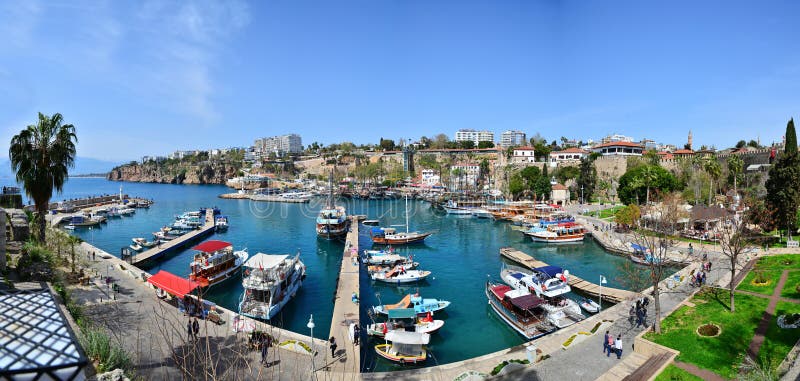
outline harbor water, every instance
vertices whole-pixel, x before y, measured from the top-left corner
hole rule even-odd
[[[410,230],[434,231],[424,244],[397,248],[398,253],[413,255],[421,269],[432,271],[432,277],[422,283],[398,287],[373,283],[363,270],[361,276],[361,324],[369,323],[367,308],[380,303],[395,303],[406,294],[419,292],[422,297],[448,300],[452,304],[435,318],[445,320],[444,328],[432,335],[429,350],[432,356],[425,366],[448,363],[482,355],[523,343],[524,339],[497,317],[488,305],[483,289],[487,278],[498,279],[501,268],[500,247],[511,246],[549,264],[560,266],[587,280],[596,282],[601,274],[609,280],[607,286],[624,288],[618,278],[627,259],[607,253],[589,238],[582,244],[551,246],[533,243],[506,223],[447,215],[432,209],[427,202],[408,201]],[[113,182],[97,178],[70,178],[62,194],[53,196],[54,201],[92,195],[118,193],[121,185],[127,195],[154,199],[155,203],[148,209],[138,209],[133,216],[110,219],[107,223],[93,229],[77,229],[72,233],[112,254],[119,256],[121,248],[130,245],[133,237],[152,239],[152,233],[173,221],[176,215],[203,207],[217,206],[229,219],[230,229],[209,238],[231,242],[235,249],[247,248],[249,253],[292,254],[299,252],[307,268],[307,277],[301,289],[271,323],[308,336],[307,321],[314,314],[315,338],[326,339],[330,329],[334,292],[344,243],[319,239],[315,235],[314,220],[325,199],[319,199],[307,204],[287,204],[221,199],[217,195],[233,191],[220,185],[183,185]],[[405,200],[340,200],[350,214],[365,214],[371,219],[379,219],[382,225],[405,231]],[[205,295],[207,299],[235,311],[242,293],[242,287],[237,278],[212,287]],[[181,276],[188,276],[191,250],[183,250],[143,269],[153,273],[162,269]],[[372,348],[383,340],[371,339],[361,346],[364,371],[382,371],[406,368],[377,357]],[[361,227],[360,243],[362,249],[370,248],[369,227]]]

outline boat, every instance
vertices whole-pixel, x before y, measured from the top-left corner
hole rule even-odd
[[[228,218],[225,216],[217,216],[215,222],[215,227],[216,231],[227,231],[227,230],[229,226],[228,222]]]
[[[363,263],[370,265],[394,265],[402,263],[402,262],[411,261],[412,258],[396,254],[386,254],[384,255],[368,255],[362,258]]]
[[[523,233],[530,237],[534,242],[553,243],[567,243],[582,242],[585,235],[585,229],[582,225],[575,223],[570,222],[554,225],[549,225],[545,228],[534,228]]]
[[[391,361],[402,363],[411,363],[415,364],[427,360],[427,350],[426,345],[429,343],[430,335],[426,333],[411,332],[395,330],[386,333],[385,337],[386,343],[375,346],[375,350],[378,355]]]
[[[414,308],[401,308],[388,311],[388,321],[381,323],[375,323],[367,325],[367,334],[373,336],[384,337],[388,332],[397,330],[431,334],[437,331],[444,325],[444,321],[440,320],[434,320],[431,314],[427,314],[423,317],[419,317]]]
[[[417,294],[414,295],[408,294],[398,303],[390,305],[373,306],[373,312],[380,314],[386,314],[393,309],[404,308],[413,308],[417,314],[435,313],[444,309],[450,305],[450,301],[439,300],[434,298],[428,298],[426,299],[421,297]]]
[[[458,215],[471,215],[474,208],[465,207],[459,205],[457,201],[453,200],[449,200],[442,206],[447,214]]]
[[[140,246],[144,248],[149,248],[154,246],[157,245],[158,241],[148,241],[144,238],[133,238],[132,240],[134,244],[138,244]]]
[[[377,226],[380,224],[379,220],[373,219],[369,219],[371,220],[366,220],[362,221],[362,224],[366,226]]]
[[[95,226],[100,224],[100,220],[90,218],[82,214],[72,215],[69,221],[69,225],[76,227],[84,227]]]
[[[411,283],[423,280],[431,275],[431,271],[411,269],[406,269],[401,264],[391,269],[372,273],[370,278],[373,280],[392,284]]]
[[[245,275],[242,282],[245,291],[242,295],[239,305],[239,313],[245,316],[264,320],[268,320],[275,316],[296,293],[300,287],[305,276],[305,266],[299,258],[299,253],[293,257],[286,255],[271,255],[259,253],[249,259],[245,264]]]
[[[548,313],[546,317],[549,323],[559,328],[563,328],[585,319],[577,302],[562,296],[571,291],[569,284],[569,272],[557,266],[545,266],[536,268],[530,273],[509,266],[501,270],[501,277],[508,285],[517,290],[523,290],[536,295],[546,302],[540,306]]]
[[[75,225],[70,224],[63,227],[66,229],[69,230],[75,230]]]
[[[326,205],[319,213],[316,219],[316,228],[317,236],[328,240],[341,238],[345,236],[349,229],[350,220],[347,217],[345,206],[339,206],[335,205],[335,199],[333,191],[333,171],[329,173],[328,195]]]
[[[134,251],[138,252],[142,250],[143,249],[141,245],[134,243],[130,245],[129,244],[129,248]]]
[[[408,198],[406,195],[405,200],[406,233],[399,233],[393,228],[372,228],[369,234],[374,244],[399,245],[410,244],[423,242],[425,238],[434,233],[430,232],[409,232],[409,223]]]
[[[224,241],[214,240],[210,240],[202,243],[191,249],[196,251],[193,259],[190,263],[191,272],[189,276],[190,280],[196,282],[202,287],[208,287],[226,280],[232,277],[239,271],[249,256],[246,250],[234,251],[232,244]]]
[[[499,317],[511,327],[527,339],[534,339],[552,332],[556,329],[547,319],[548,312],[541,307],[547,302],[523,289],[515,289],[507,285],[487,281],[485,288],[485,293],[488,299],[488,303]]]
[[[587,298],[583,298],[579,303],[579,304],[582,308],[588,312],[593,313],[597,313],[600,309],[600,305],[592,300]]]
[[[489,210],[482,208],[476,208],[471,211],[471,215],[474,217],[482,219],[490,219],[494,218],[492,214]]]

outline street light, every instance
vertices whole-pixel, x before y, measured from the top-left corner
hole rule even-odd
[[[313,314],[311,314],[307,326],[310,330],[311,336],[311,355],[312,375],[316,376],[315,375],[314,356],[314,345],[313,330],[315,326],[315,324],[313,321]]]
[[[584,192],[583,194],[584,187],[585,186],[581,185],[581,206],[584,202]]]

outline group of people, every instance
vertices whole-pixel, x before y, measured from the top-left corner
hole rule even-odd
[[[610,331],[607,331],[604,336],[603,349],[603,353],[606,353],[608,358],[612,352],[616,354],[618,359],[620,359],[622,354],[623,349],[622,345],[621,335],[617,335],[616,340],[611,333],[610,335]]]
[[[646,326],[647,312],[647,307],[649,304],[649,298],[645,297],[641,299],[636,301],[636,304],[631,306],[629,313],[629,321],[632,327],[634,326],[634,321],[637,328],[641,326]]]
[[[707,273],[711,270],[711,262],[709,261],[703,263],[700,269],[691,276],[691,285],[698,287],[702,286],[706,284]]]
[[[198,320],[196,316],[192,321],[191,317],[187,323],[187,327],[188,337],[189,341],[194,341],[198,340],[198,336],[200,328]]]

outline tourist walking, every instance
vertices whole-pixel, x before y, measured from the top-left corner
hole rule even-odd
[[[188,339],[190,341],[192,341],[194,337],[193,336],[193,330],[191,318],[187,321],[187,325]]]
[[[689,255],[693,255],[694,250],[691,242],[690,242],[688,247]]]
[[[613,350],[614,344],[614,340],[613,335],[608,335],[607,342],[607,356],[608,358]]]
[[[360,335],[361,329],[359,325],[357,323],[354,327],[354,336],[353,341],[354,339],[354,345],[358,346],[359,344]]]
[[[631,305],[631,307],[629,311],[629,320],[628,318],[631,327],[634,327],[635,323],[635,319],[636,315],[635,306],[633,305]]]
[[[610,351],[609,346],[609,331],[606,331],[603,341],[603,353],[608,353],[606,352]]]
[[[618,335],[615,342],[614,341],[614,345],[617,357],[619,359],[621,358],[623,347],[622,349],[622,344],[621,335]]]
[[[193,322],[192,323],[192,329],[195,341],[196,340],[198,339],[198,335],[200,328],[198,319],[195,317]]]
[[[335,356],[335,352],[338,346],[337,345],[333,336],[331,336],[329,340],[331,353],[331,357],[333,357]]]
[[[268,350],[272,343],[272,337],[269,335],[265,335],[265,336],[262,341],[261,346],[261,355],[262,357],[261,362],[268,367],[271,365],[267,362],[268,354]]]

